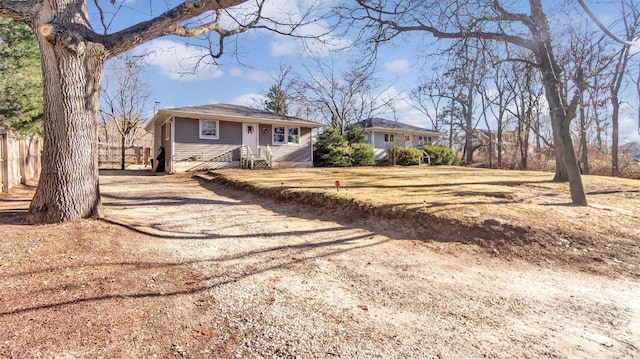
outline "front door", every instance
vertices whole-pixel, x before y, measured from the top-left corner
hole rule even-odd
[[[258,128],[257,124],[251,124],[243,123],[243,131],[242,140],[244,145],[248,146],[251,150],[254,156],[258,156]]]

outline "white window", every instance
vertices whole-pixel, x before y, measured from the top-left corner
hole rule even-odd
[[[300,142],[300,136],[299,138],[300,131],[300,127],[273,126],[273,145],[286,145],[284,144],[298,145]]]
[[[387,142],[395,142],[395,139],[394,134],[386,134],[385,132],[384,137],[384,141]]]
[[[285,144],[286,142],[285,132],[286,128],[283,126],[274,126],[273,129],[273,144]]]
[[[207,120],[199,119],[199,139],[219,139],[219,122],[215,120]]]
[[[419,144],[422,145],[426,144],[430,144],[432,143],[432,139],[431,137],[423,136],[419,136]]]
[[[288,128],[288,143],[293,144],[299,144],[299,128],[295,127],[293,128]]]

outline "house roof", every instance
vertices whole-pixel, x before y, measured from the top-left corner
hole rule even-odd
[[[369,118],[355,124],[366,130],[379,131],[407,132],[428,134],[434,136],[443,136],[446,134],[439,132],[395,121],[381,118]]]
[[[244,106],[227,104],[209,104],[211,105],[191,106],[187,107],[171,108],[158,110],[153,117],[145,127],[147,131],[152,132],[156,124],[162,124],[174,117],[178,117],[202,119],[211,119],[228,121],[233,122],[245,122],[250,121],[262,124],[273,124],[294,125],[314,128],[323,127],[320,123],[288,116],[284,116],[278,115],[265,111]]]

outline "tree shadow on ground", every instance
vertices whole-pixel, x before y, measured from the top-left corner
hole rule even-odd
[[[28,277],[50,275],[56,271],[66,272],[71,270],[92,268],[96,269],[95,273],[103,273],[108,267],[115,268],[125,266],[130,266],[132,271],[137,271],[165,269],[171,267],[183,267],[184,272],[189,272],[192,265],[216,265],[220,267],[221,263],[247,259],[240,271],[226,272],[220,275],[209,275],[189,282],[188,286],[178,289],[170,290],[120,291],[108,294],[88,296],[66,300],[61,299],[57,296],[47,296],[47,293],[60,291],[66,293],[72,290],[78,290],[82,287],[63,283],[58,287],[42,289],[30,287],[28,293],[19,293],[23,297],[31,298],[39,294],[45,296],[39,303],[34,305],[24,303],[17,308],[0,310],[0,317],[23,314],[41,310],[53,309],[86,303],[90,303],[128,298],[133,299],[173,297],[183,295],[192,295],[204,292],[259,274],[301,264],[308,261],[325,258],[359,249],[375,246],[389,241],[390,239],[375,240],[372,242],[358,243],[364,239],[371,237],[367,234],[320,242],[268,247],[231,255],[199,259],[170,262],[147,262],[141,261],[80,263],[63,267],[57,266],[19,273],[15,273],[4,277],[15,277],[19,276]],[[180,287],[182,278],[172,278],[177,280],[172,285]],[[302,254],[295,256],[291,255],[291,251]],[[321,249],[319,253],[310,251]],[[350,243],[350,247],[343,246]]]
[[[474,243],[488,252],[493,252],[496,243],[509,243],[521,245],[530,242],[525,238],[526,230],[513,226],[509,226],[508,231],[501,231],[492,223],[473,224],[452,218],[437,217],[427,213],[419,213],[414,210],[404,211],[395,209],[393,205],[376,206],[375,208],[364,207],[347,199],[337,199],[337,202],[328,201],[324,203],[316,204],[305,203],[306,198],[299,202],[296,197],[290,198],[279,197],[277,193],[285,193],[278,191],[274,192],[249,186],[236,189],[231,183],[220,183],[196,177],[201,186],[219,195],[262,207],[270,211],[286,216],[312,220],[334,221],[347,228],[358,228],[394,239],[402,239],[426,241],[431,240],[441,242],[456,242],[466,244]],[[380,226],[381,221],[386,225]]]

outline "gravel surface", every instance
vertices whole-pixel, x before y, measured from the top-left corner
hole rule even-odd
[[[0,358],[172,358],[640,358],[640,278],[610,277],[494,256],[471,244],[434,240],[401,220],[390,220],[271,200],[186,176],[159,176],[143,173],[111,171],[102,173],[101,187],[107,220],[34,227],[4,221],[5,239],[0,244],[8,265],[0,270],[1,307]],[[18,208],[29,204],[15,200],[2,208]],[[57,233],[60,241],[55,241],[46,233]],[[10,212],[18,219],[21,211]]]
[[[145,218],[150,228],[184,240],[176,242],[176,254],[194,261],[193,267],[199,278],[198,312],[204,326],[212,328],[215,339],[197,348],[228,344],[230,351],[240,357],[451,358],[496,357],[639,357],[640,329],[640,288],[637,281],[601,277],[569,271],[548,269],[520,262],[493,258],[471,247],[453,243],[435,243],[397,221],[355,216],[269,200],[190,178],[151,177],[144,180],[161,181],[162,192],[150,191],[156,185],[120,189],[107,179],[103,183],[107,198],[118,198],[107,214],[114,218]],[[153,204],[140,207],[124,207],[118,203],[127,198],[137,198]],[[227,328],[227,333],[214,328]]]

